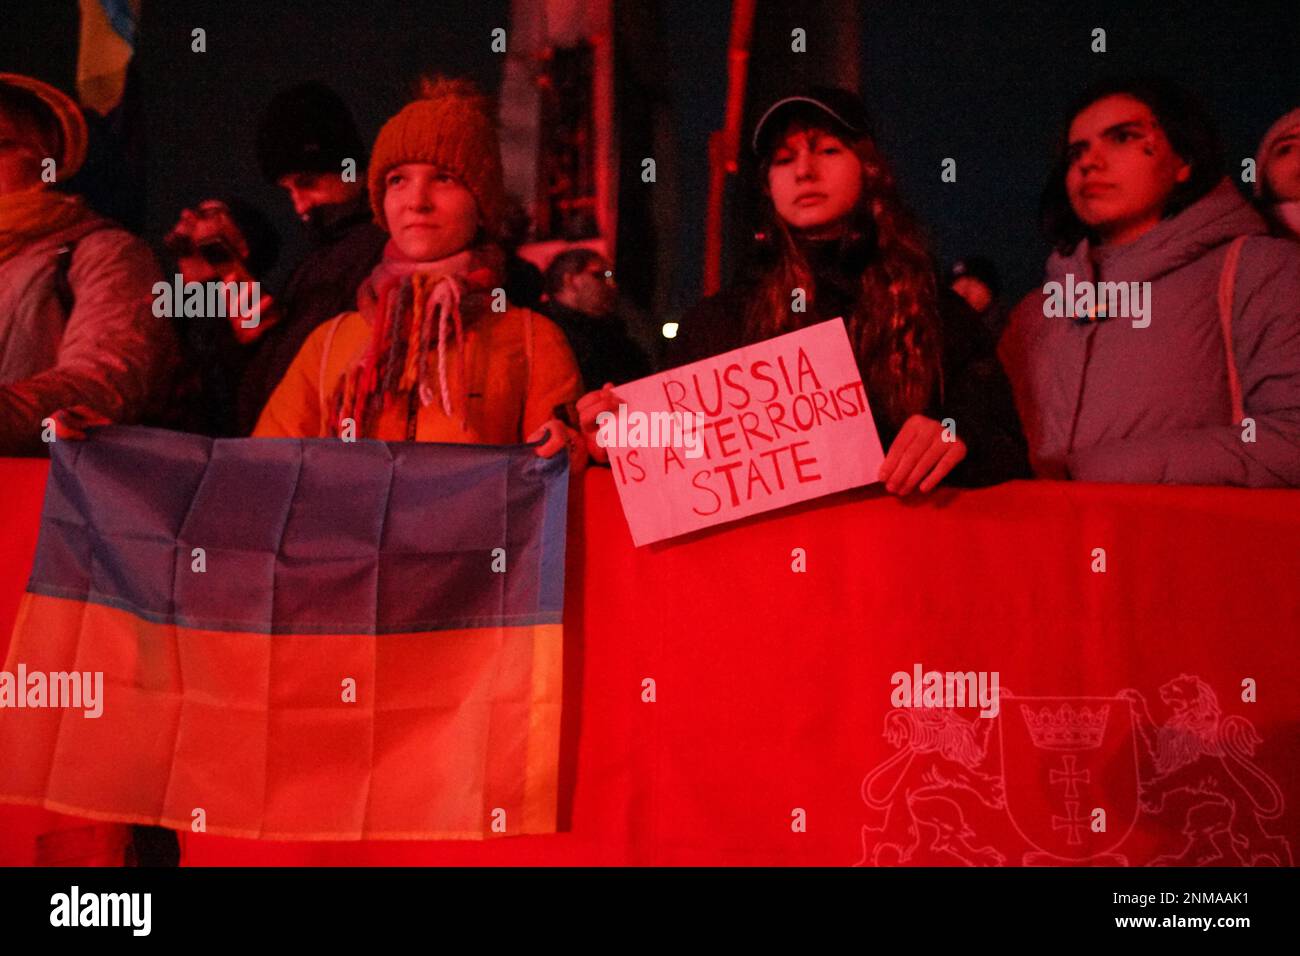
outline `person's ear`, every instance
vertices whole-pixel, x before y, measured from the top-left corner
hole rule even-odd
[[[1176,172],[1175,181],[1181,185],[1189,181],[1192,172],[1190,164],[1180,161],[1180,164]]]

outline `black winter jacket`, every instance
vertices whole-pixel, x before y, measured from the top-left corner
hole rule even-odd
[[[545,312],[562,330],[575,356],[586,390],[598,390],[607,382],[622,384],[651,374],[651,366],[643,350],[629,334],[622,319],[616,315],[594,317],[552,301],[546,304]]]
[[[261,337],[246,356],[238,396],[237,425],[239,435],[250,435],[263,407],[291,364],[305,340],[318,325],[344,312],[355,311],[357,307],[357,290],[379,261],[388,237],[373,221],[367,195],[363,193],[330,224],[326,233],[294,271],[279,304],[284,313],[283,319]]]
[[[941,287],[939,306],[942,339],[941,386],[937,385],[925,414],[937,420],[950,417],[956,422],[956,433],[966,444],[968,454],[945,481],[956,486],[977,487],[1030,476],[1026,445],[1009,384],[995,351],[996,344],[976,315],[959,296]],[[750,278],[698,303],[680,318],[678,336],[669,342],[668,363],[674,367],[745,346],[745,312],[756,285]],[[836,243],[808,243],[805,248],[816,277],[816,294],[810,294],[807,325],[849,314],[856,280],[839,262]],[[880,385],[864,382],[883,448],[888,451],[898,429],[883,417]]]

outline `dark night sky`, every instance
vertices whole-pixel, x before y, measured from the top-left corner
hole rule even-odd
[[[1164,2],[1147,6],[1130,2],[1010,2],[1006,0],[882,2],[858,3],[863,17],[862,94],[873,117],[880,145],[893,166],[904,195],[922,221],[944,266],[961,255],[984,252],[1000,264],[1008,291],[1017,297],[1039,281],[1047,250],[1035,222],[1051,146],[1068,104],[1094,78],[1142,69],[1162,72],[1188,85],[1204,99],[1221,127],[1230,171],[1253,154],[1261,136],[1278,116],[1300,104],[1300,7],[1293,3],[1228,3]],[[683,252],[683,262],[699,262],[707,181],[707,132],[722,122],[728,19],[693,0],[665,0],[666,28],[680,40],[670,47],[673,85],[681,129],[684,226],[691,222],[689,210],[701,209]],[[770,75],[792,72],[794,53],[777,62],[750,61],[754,76],[779,89]],[[957,159],[957,183],[940,182],[941,159]],[[1096,26],[1106,30],[1107,53],[1091,53],[1091,32]],[[677,300],[689,306],[699,280],[694,268]],[[764,29],[768,0],[759,0],[756,32]],[[809,57],[816,54],[816,37],[809,37]]]
[[[988,251],[1001,265],[1009,287],[1017,295],[1039,281],[1047,251],[1034,225],[1051,145],[1068,103],[1092,80],[1112,71],[1158,70],[1188,85],[1207,102],[1223,133],[1229,169],[1238,171],[1274,119],[1300,103],[1300,7],[1294,3],[1042,3],[942,4],[951,10],[939,16],[931,3],[869,4],[865,33],[864,93],[876,119],[882,145],[894,162],[906,196],[929,228],[944,262],[973,250]],[[939,181],[940,159],[949,155],[958,160],[957,183]],[[1106,29],[1107,54],[1090,53],[1092,28]]]
[[[1100,72],[1144,68],[1160,70],[1188,83],[1210,103],[1224,133],[1230,168],[1238,170],[1272,120],[1300,102],[1300,19],[1295,4],[1165,2],[1138,10],[1132,2],[965,3],[863,2],[863,92],[906,196],[927,226],[942,260],[979,250],[996,258],[1017,295],[1038,280],[1046,249],[1036,235],[1035,214],[1049,147],[1066,102]],[[487,31],[506,22],[507,0],[426,3],[398,0],[356,2],[145,0],[144,33],[138,57],[147,130],[148,178],[145,233],[156,239],[185,200],[207,192],[237,192],[274,214],[293,259],[298,239],[291,211],[278,191],[260,181],[252,151],[254,119],[275,90],[306,79],[326,79],[350,100],[367,141],[404,101],[404,87],[422,68],[468,74],[491,89],[500,81],[500,59],[487,51]],[[707,178],[706,134],[722,122],[729,3],[661,0],[668,61],[664,69],[677,119],[681,267],[673,278],[673,302],[689,306],[697,292]],[[2,0],[8,25],[0,39],[0,69],[34,72],[71,90],[75,77],[76,3],[71,0]],[[208,53],[191,54],[188,33],[194,25],[208,30]],[[950,156],[958,161],[958,183],[940,183],[940,160]],[[1093,27],[1106,28],[1108,53],[1094,55],[1088,48]],[[752,68],[770,78],[786,67],[754,60]],[[764,30],[764,0],[755,29]],[[817,36],[811,36],[809,57],[816,55]]]

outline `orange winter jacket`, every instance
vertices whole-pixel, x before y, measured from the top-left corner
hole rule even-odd
[[[577,421],[573,406],[580,394],[581,382],[576,362],[561,330],[547,318],[513,305],[504,312],[486,312],[465,329],[467,389],[461,388],[457,343],[449,343],[447,371],[453,405],[451,418],[445,415],[440,398],[418,410],[415,437],[418,441],[487,444],[518,444],[553,416],[556,405],[567,406],[571,421]],[[322,437],[332,433],[327,426],[328,409],[341,375],[365,353],[372,330],[360,312],[349,312],[323,323],[309,336],[263,410],[253,434],[259,437]],[[356,436],[398,441],[407,439],[407,401],[388,402],[379,417],[376,433]],[[460,400],[466,394],[468,431],[462,430]]]

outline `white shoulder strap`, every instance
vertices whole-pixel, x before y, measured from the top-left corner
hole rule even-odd
[[[1233,240],[1228,250],[1220,277],[1218,296],[1220,327],[1225,349],[1228,380],[1233,419],[1232,424],[1239,427],[1245,415],[1242,390],[1236,359],[1232,332],[1234,288],[1240,253],[1246,237],[1240,236]]]

